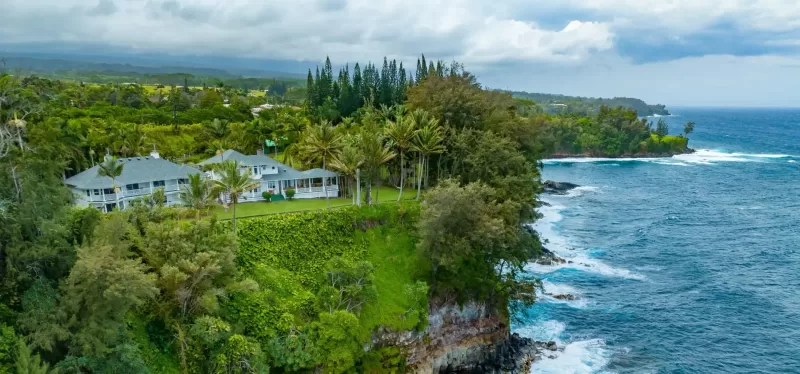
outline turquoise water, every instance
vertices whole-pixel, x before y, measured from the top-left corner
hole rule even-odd
[[[522,335],[541,340],[556,340],[566,349],[535,364],[532,373],[800,373],[800,110],[675,109],[668,121],[676,134],[689,119],[698,123],[689,145],[699,150],[697,154],[650,160],[565,160],[546,162],[543,173],[545,178],[583,185],[566,196],[545,196],[553,206],[540,209],[544,217],[535,225],[551,249],[574,263],[558,266],[528,265],[528,271],[542,278],[546,292],[576,294],[577,301],[559,301],[544,295],[513,328]]]

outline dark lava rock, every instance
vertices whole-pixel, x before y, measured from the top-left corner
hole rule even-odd
[[[575,300],[576,298],[577,297],[571,294],[554,294],[546,293],[546,295],[550,296],[556,299],[563,300]]]
[[[557,182],[548,180],[543,183],[543,189],[544,193],[548,193],[552,194],[563,195],[569,191],[575,188],[579,187],[579,185],[567,182]]]

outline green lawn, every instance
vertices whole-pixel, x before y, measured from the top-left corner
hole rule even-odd
[[[319,210],[327,208],[327,204],[325,199],[295,199],[294,201],[264,202],[244,202],[237,205],[237,218],[298,211]],[[373,189],[373,200],[378,194],[378,202],[387,202],[396,200],[399,193],[399,189],[392,187],[381,186],[383,187]],[[223,207],[218,206],[210,211],[220,219],[231,219],[233,215],[233,210],[231,207],[226,213]],[[331,207],[338,207],[351,205],[353,201],[349,198],[330,198]],[[416,198],[416,191],[410,188],[405,188],[403,195],[403,200]],[[366,193],[362,190],[362,199]]]

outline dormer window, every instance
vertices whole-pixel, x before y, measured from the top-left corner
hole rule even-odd
[[[256,176],[259,172],[259,168],[258,166],[254,166],[253,169],[253,174],[256,174]]]

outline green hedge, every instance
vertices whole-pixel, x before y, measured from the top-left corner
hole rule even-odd
[[[367,249],[370,243],[356,235],[357,231],[365,231],[371,228],[388,224],[394,226],[400,225],[411,227],[419,215],[419,204],[412,201],[384,204],[368,207],[349,207],[326,211],[305,212],[289,214],[279,214],[237,221],[237,230],[239,245],[237,257],[241,268],[247,272],[251,272],[260,265],[291,271],[300,283],[306,286],[314,286],[330,258],[340,256],[350,260],[363,260],[367,258]]]
[[[237,222],[237,231],[239,242],[238,257],[239,265],[247,272],[251,272],[259,265],[288,270],[305,286],[314,285],[329,259],[339,256],[354,260],[364,259],[366,248],[365,242],[356,242],[354,225],[359,215],[358,208],[345,208],[328,212],[324,211],[290,214],[271,215]]]

